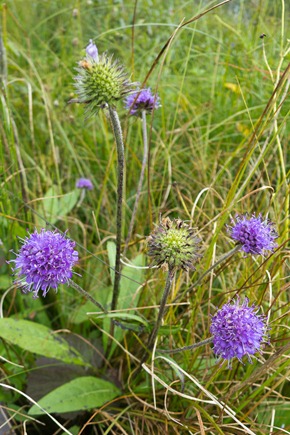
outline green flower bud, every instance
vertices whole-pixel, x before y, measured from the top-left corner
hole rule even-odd
[[[79,74],[75,77],[76,85],[76,91],[79,99],[70,101],[73,102],[86,103],[86,113],[90,115],[98,112],[100,108],[110,105],[113,106],[115,102],[123,98],[134,90],[134,84],[129,81],[126,73],[123,67],[118,61],[113,59],[113,56],[108,56],[106,53],[98,54],[97,48],[91,41],[86,50],[86,56],[79,62],[77,70]]]
[[[181,269],[186,271],[189,269],[195,270],[193,263],[201,256],[197,253],[200,240],[195,235],[195,230],[180,219],[175,219],[172,221],[168,218],[161,219],[159,224],[152,233],[148,236],[148,255],[153,257],[153,263],[159,267],[169,268],[170,270]]]

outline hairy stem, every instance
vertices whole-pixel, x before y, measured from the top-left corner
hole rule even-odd
[[[107,310],[98,302],[86,291],[72,280],[69,280],[68,284],[77,291],[84,296],[95,305],[105,313],[107,313]]]
[[[206,275],[207,275],[214,269],[223,262],[229,258],[241,249],[241,244],[238,244],[231,250],[225,254],[216,262],[199,277],[186,291],[186,293],[189,293],[197,287],[201,282]],[[174,299],[173,303],[177,302],[177,301],[183,297],[183,293],[181,293]]]
[[[158,352],[163,353],[169,353],[173,354],[188,350],[191,350],[202,346],[210,343],[213,341],[213,337],[209,337],[209,338],[197,343],[179,348],[175,349],[171,349],[165,350],[161,349],[157,349]]]
[[[125,258],[128,246],[128,245],[132,236],[133,228],[136,216],[138,206],[140,198],[142,186],[143,184],[148,155],[148,142],[147,131],[146,112],[144,109],[142,112],[142,121],[143,143],[143,157],[140,176],[137,189],[136,196],[131,219],[130,223],[127,237],[125,243],[125,247],[123,253],[123,255]]]
[[[115,109],[110,106],[108,108],[112,127],[116,143],[117,148],[118,170],[117,195],[117,202],[116,225],[116,246],[115,269],[113,292],[111,307],[111,310],[115,310],[117,306],[119,291],[121,275],[121,251],[122,229],[122,221],[123,215],[122,210],[123,194],[124,172],[124,148],[122,131],[118,115]]]
[[[139,369],[138,371],[137,369],[136,375],[140,370],[142,365],[146,360],[148,356],[148,354],[153,348],[158,332],[164,313],[165,307],[174,277],[175,273],[175,272],[169,268],[165,286],[160,304],[158,316],[157,320],[152,331],[151,332],[147,342],[146,351],[143,355],[140,362]]]

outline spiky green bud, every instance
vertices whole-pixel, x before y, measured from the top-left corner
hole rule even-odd
[[[105,53],[99,55],[96,47],[91,41],[86,51],[87,55],[79,63],[77,68],[78,74],[75,78],[76,82],[76,91],[78,95],[78,99],[73,101],[86,104],[86,111],[88,115],[98,113],[99,109],[108,105],[114,106],[116,102],[124,97],[134,90],[134,84],[130,82],[123,66],[118,61],[113,59],[113,56],[109,56]]]
[[[159,224],[147,239],[149,248],[148,255],[153,257],[153,263],[159,267],[163,266],[171,270],[182,269],[186,271],[189,269],[195,269],[193,263],[201,256],[197,253],[200,240],[195,235],[195,230],[180,219],[171,220],[168,218],[161,219]]]

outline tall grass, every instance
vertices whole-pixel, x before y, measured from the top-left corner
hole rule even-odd
[[[24,319],[46,326],[80,352],[89,368],[38,356],[6,340],[1,341],[1,355],[9,361],[3,363],[0,381],[19,392],[3,387],[0,398],[15,433],[57,433],[58,427],[39,414],[36,422],[28,413],[31,403],[20,392],[36,401],[55,388],[79,376],[91,375],[111,382],[121,390],[119,395],[101,406],[74,414],[59,413],[55,416],[70,433],[191,434],[273,434],[290,433],[289,406],[289,94],[290,75],[289,54],[289,6],[284,2],[234,0],[187,24],[182,24],[217,3],[148,0],[144,2],[110,1],[8,1],[2,7],[2,36],[3,42],[0,134],[1,194],[0,224],[1,232],[1,317]],[[148,119],[149,160],[131,240],[124,261],[133,267],[123,266],[123,287],[129,290],[117,307],[123,313],[138,315],[148,327],[143,330],[129,318],[129,330],[116,328],[110,355],[104,353],[109,339],[108,319],[86,314],[97,310],[71,288],[64,286],[44,299],[34,299],[12,286],[11,267],[6,262],[20,246],[17,237],[24,237],[28,231],[52,225],[76,241],[80,259],[75,280],[99,302],[109,308],[114,253],[117,171],[114,140],[107,117],[102,112],[96,117],[85,120],[82,106],[66,104],[74,94],[73,81],[74,69],[87,43],[92,37],[101,51],[109,51],[122,60],[134,80],[142,83],[153,68],[146,84],[159,93],[162,106]],[[210,345],[190,351],[165,356],[154,349],[151,365],[146,363],[136,379],[134,374],[156,316],[166,278],[161,270],[141,268],[150,263],[146,259],[146,239],[161,215],[185,220],[195,227],[202,242],[202,256],[195,272],[176,274],[157,344],[158,349],[173,349],[192,344],[208,337],[211,317],[224,303],[238,295],[260,306],[270,321],[270,342],[252,364],[235,361],[231,370],[216,362]],[[211,272],[195,288],[191,287],[208,268],[233,247],[226,228],[231,215],[256,212],[272,219],[279,233],[279,248],[270,256],[244,258],[242,253],[236,254]],[[143,147],[141,124],[118,103],[125,138],[126,180],[124,207],[123,242],[127,236],[141,168]],[[87,193],[81,207],[76,207],[78,196],[74,183],[81,175],[93,180],[94,190]]]

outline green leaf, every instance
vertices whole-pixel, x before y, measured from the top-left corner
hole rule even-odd
[[[132,260],[132,267],[126,266],[122,269],[122,275],[120,283],[120,291],[118,305],[118,309],[122,309],[134,307],[137,307],[139,299],[141,292],[141,286],[144,280],[144,269],[138,269],[138,267],[143,267],[145,264],[145,257],[142,253]]]
[[[89,319],[88,312],[94,312],[98,311],[99,313],[99,309],[96,306],[96,305],[89,301],[86,302],[80,305],[77,308],[73,310],[70,316],[70,321],[75,324],[79,324]],[[105,306],[107,301],[107,296],[112,294],[112,287],[102,287],[90,293],[95,299],[103,305]]]
[[[65,217],[73,208],[76,204],[78,200],[80,194],[79,190],[76,189],[64,195],[60,195],[57,186],[52,186],[46,193],[44,197],[41,201],[37,210],[39,214],[44,216],[51,224],[55,224],[59,219]]]
[[[71,412],[81,410],[86,410],[99,407],[115,398],[120,394],[120,390],[113,384],[107,381],[89,376],[87,377],[79,377],[55,389],[38,401],[38,404],[44,408],[48,413],[60,413]],[[44,413],[34,404],[27,414],[32,415],[38,415]]]
[[[57,219],[53,218],[57,215],[58,205],[58,191],[56,186],[52,186],[46,193],[39,203],[39,205],[37,209],[37,211],[40,215],[44,215],[45,218],[50,220],[50,223],[53,224],[55,223]],[[36,220],[38,220],[37,215],[36,216]]]
[[[124,266],[122,269],[122,276],[120,282],[120,289],[118,303],[118,309],[130,308],[138,305],[138,301],[140,296],[140,290],[138,293],[137,291],[143,282],[144,270],[137,267],[143,267],[145,263],[145,258],[143,254],[139,254],[132,262],[132,267],[128,266]],[[110,265],[113,269],[115,266],[116,244],[111,241],[107,243],[108,256]],[[114,282],[114,271],[112,270],[110,271],[112,283]]]
[[[74,207],[76,205],[80,195],[80,189],[76,189],[72,191],[59,197],[58,206],[58,214],[61,218],[62,217],[66,216]]]
[[[181,326],[161,325],[159,329],[158,335],[170,335],[168,336],[174,335],[180,332],[181,328]]]
[[[128,321],[132,320],[131,321],[136,323],[140,323],[147,327],[148,323],[148,322],[139,316],[134,314],[128,313],[107,313],[109,314],[103,313],[99,313],[101,314],[96,314],[97,319],[102,319],[106,317],[110,318],[123,320]]]
[[[145,263],[145,258],[143,254],[139,254],[132,262],[132,267],[128,266],[124,266],[122,269],[122,276],[120,282],[120,288],[117,308],[120,310],[130,308],[137,307],[140,295],[141,288],[140,287],[144,279],[144,270],[137,267],[143,267]],[[110,265],[113,269],[115,265],[115,259],[116,247],[114,242],[111,241],[107,243],[108,256]],[[126,331],[116,326],[114,335],[117,341],[121,341],[126,333]],[[104,319],[103,327],[108,333],[111,325],[108,317]],[[104,348],[106,348],[107,342],[107,338],[104,334],[103,341]],[[114,342],[111,348],[111,353],[113,352],[117,344]],[[113,283],[114,281],[114,271],[111,269],[111,277]]]
[[[19,320],[11,318],[0,318],[0,337],[25,350],[41,355],[52,358],[55,358],[70,364],[86,365],[81,356],[73,347],[69,346],[68,342],[56,334],[51,330],[45,326],[37,323],[25,320]]]
[[[110,275],[112,283],[114,282],[114,271],[115,265],[116,249],[116,245],[114,242],[110,241],[108,241],[106,247],[107,245],[108,256],[110,267]]]
[[[0,276],[0,289],[7,289],[11,284],[11,276],[7,275],[3,275],[5,274],[1,275]]]
[[[113,319],[120,322],[115,326],[118,328],[120,328],[120,332],[119,333],[121,337],[121,330],[126,331],[130,330],[138,333],[139,332],[144,329],[144,325],[146,330],[147,329],[148,323],[146,320],[137,315],[129,313],[112,313],[104,314],[106,313],[102,313],[100,314],[96,314],[97,320],[100,319],[106,319],[107,323],[104,324],[108,325],[108,319]]]

